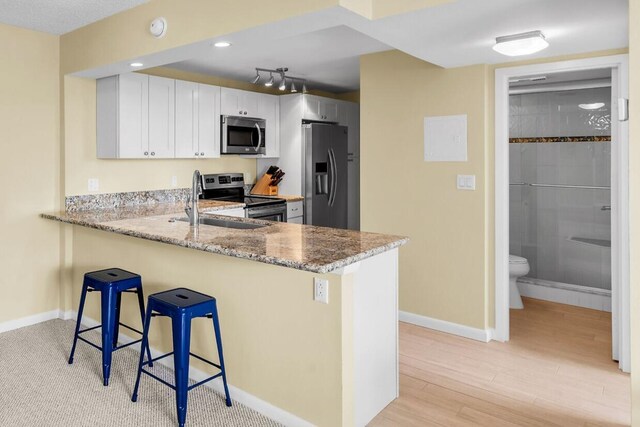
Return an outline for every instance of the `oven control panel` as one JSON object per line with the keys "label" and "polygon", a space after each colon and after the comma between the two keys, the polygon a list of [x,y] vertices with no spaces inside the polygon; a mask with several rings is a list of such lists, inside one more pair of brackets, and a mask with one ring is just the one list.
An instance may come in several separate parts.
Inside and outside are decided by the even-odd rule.
{"label": "oven control panel", "polygon": [[202,175],[202,179],[203,189],[229,188],[242,187],[244,186],[244,179],[243,174],[239,173],[232,173],[230,174],[208,174]]}

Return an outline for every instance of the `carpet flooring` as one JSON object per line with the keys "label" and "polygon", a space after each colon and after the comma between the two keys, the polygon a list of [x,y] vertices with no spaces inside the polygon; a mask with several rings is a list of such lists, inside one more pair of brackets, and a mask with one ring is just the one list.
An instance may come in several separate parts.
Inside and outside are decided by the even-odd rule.
{"label": "carpet flooring", "polygon": [[[78,342],[73,366],[67,363],[75,325],[73,321],[54,320],[0,334],[0,426],[118,426],[129,427],[152,426],[177,426],[174,391],[146,375],[142,375],[138,403],[131,402],[131,394],[134,384],[139,352],[128,348],[122,349],[114,353],[109,387],[102,386],[101,361],[100,352],[87,344]],[[231,408],[225,406],[224,397],[204,385],[191,391],[188,398],[187,426],[268,427],[281,425],[255,411],[235,402]],[[156,362],[150,371],[173,384],[173,371]],[[95,343],[100,344],[100,334],[98,330],[85,333],[84,337]]]}

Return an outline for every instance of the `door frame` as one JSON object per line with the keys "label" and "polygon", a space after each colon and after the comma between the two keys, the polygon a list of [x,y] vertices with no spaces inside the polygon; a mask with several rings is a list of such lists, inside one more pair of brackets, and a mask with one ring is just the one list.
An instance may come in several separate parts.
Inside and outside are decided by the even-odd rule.
{"label": "door frame", "polygon": [[[618,102],[614,102],[621,98],[628,99],[629,94],[628,81],[628,55],[623,54],[566,61],[500,68],[495,70],[495,266],[495,329],[492,338],[499,341],[509,341],[509,151],[508,147],[509,129],[509,78],[538,75],[548,73],[607,68],[612,69],[612,117],[618,117]],[[630,305],[629,272],[629,216],[628,121],[612,120],[612,130],[616,143],[612,144],[611,157],[611,201],[612,255],[612,326],[613,356],[619,360],[620,368],[627,373],[630,369]]]}

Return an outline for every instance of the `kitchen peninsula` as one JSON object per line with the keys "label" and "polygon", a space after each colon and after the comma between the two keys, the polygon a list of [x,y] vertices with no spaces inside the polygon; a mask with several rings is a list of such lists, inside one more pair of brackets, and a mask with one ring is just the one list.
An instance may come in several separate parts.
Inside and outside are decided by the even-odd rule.
{"label": "kitchen peninsula", "polygon": [[[110,267],[119,267],[142,274],[146,295],[181,286],[215,296],[218,300],[228,373],[233,397],[240,402],[252,400],[254,408],[257,399],[281,412],[281,420],[290,420],[287,424],[329,426],[363,426],[398,395],[397,304],[398,274],[398,247],[408,242],[404,237],[311,226],[236,218],[219,215],[226,208],[238,208],[219,202],[200,203],[201,216],[215,220],[231,221],[231,227],[201,225],[195,229],[177,218],[184,216],[182,203],[161,203],[103,209],[73,210],[43,214],[44,218],[65,222],[73,242],[71,293],[74,307],[79,295],[84,272]],[[193,323],[192,351],[198,354],[212,354],[209,322]],[[154,320],[156,327],[152,328],[151,346],[157,350],[171,351],[170,325],[164,320]],[[326,280],[328,284],[328,304],[314,300],[314,280]],[[86,315],[94,319],[99,319],[99,303],[93,300],[87,302]],[[123,322],[137,324],[139,314],[123,310]],[[233,228],[234,222],[257,228]],[[204,366],[192,359],[192,367],[204,370]]]}

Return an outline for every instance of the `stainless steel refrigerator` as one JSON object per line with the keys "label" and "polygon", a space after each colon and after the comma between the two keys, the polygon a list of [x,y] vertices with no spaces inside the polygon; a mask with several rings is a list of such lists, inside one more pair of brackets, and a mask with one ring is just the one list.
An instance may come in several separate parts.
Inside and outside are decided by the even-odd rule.
{"label": "stainless steel refrigerator", "polygon": [[305,198],[305,224],[338,228],[347,228],[348,193],[348,128],[344,126],[316,123],[302,125],[302,133],[303,181],[302,186]]}

